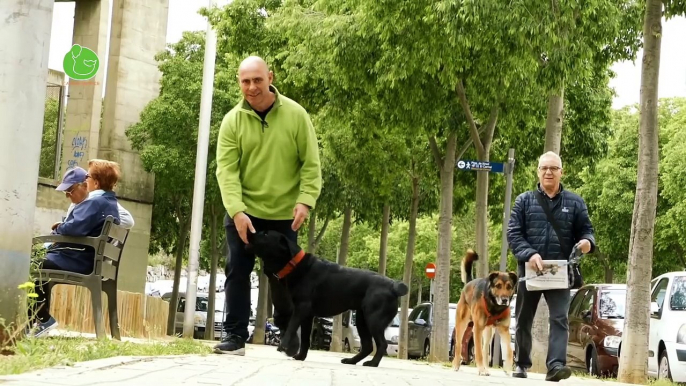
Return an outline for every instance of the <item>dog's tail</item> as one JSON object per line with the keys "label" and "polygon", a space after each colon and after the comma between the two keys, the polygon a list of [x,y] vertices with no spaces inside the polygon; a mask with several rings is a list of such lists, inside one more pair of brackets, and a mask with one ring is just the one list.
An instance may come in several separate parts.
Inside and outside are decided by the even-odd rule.
{"label": "dog's tail", "polygon": [[473,249],[468,249],[466,254],[462,261],[461,266],[461,278],[463,283],[466,284],[473,280],[473,276],[472,271],[473,263],[479,259],[478,255]]}
{"label": "dog's tail", "polygon": [[399,297],[406,295],[409,291],[409,289],[405,283],[400,281],[395,281],[392,285],[392,289],[395,295]]}

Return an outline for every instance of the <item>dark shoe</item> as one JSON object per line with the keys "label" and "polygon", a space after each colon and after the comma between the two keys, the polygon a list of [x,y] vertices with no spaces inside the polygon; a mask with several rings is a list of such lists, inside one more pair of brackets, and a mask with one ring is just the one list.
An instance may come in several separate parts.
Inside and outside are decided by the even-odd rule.
{"label": "dark shoe", "polygon": [[561,365],[553,368],[548,371],[546,377],[546,381],[558,382],[561,380],[567,379],[571,376],[572,372],[570,368],[566,366],[561,366]]}
{"label": "dark shoe", "polygon": [[512,375],[513,377],[518,378],[526,378],[528,377],[526,369],[519,366],[516,366],[516,368]]}
{"label": "dark shoe", "polygon": [[36,338],[41,337],[46,335],[49,330],[56,328],[58,324],[54,318],[55,317],[50,317],[49,321],[44,322],[40,322],[36,324],[33,328],[29,330],[29,334],[26,335],[31,335]]}
{"label": "dark shoe", "polygon": [[226,354],[244,356],[245,354],[245,343],[242,338],[236,335],[230,335],[214,347],[214,353],[221,354]]}

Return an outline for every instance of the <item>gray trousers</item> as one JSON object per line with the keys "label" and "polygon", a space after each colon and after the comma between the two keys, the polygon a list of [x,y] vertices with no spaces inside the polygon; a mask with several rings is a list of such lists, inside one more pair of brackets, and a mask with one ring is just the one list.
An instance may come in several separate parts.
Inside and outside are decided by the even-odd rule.
{"label": "gray trousers", "polygon": [[549,322],[550,326],[546,364],[548,370],[566,364],[569,325],[568,320],[568,311],[570,296],[570,289],[564,289],[541,291],[527,291],[525,281],[518,286],[515,310],[517,322],[515,339],[516,351],[515,365],[527,369],[532,367],[531,353],[532,345],[532,325],[540,298],[543,293],[549,309]]}

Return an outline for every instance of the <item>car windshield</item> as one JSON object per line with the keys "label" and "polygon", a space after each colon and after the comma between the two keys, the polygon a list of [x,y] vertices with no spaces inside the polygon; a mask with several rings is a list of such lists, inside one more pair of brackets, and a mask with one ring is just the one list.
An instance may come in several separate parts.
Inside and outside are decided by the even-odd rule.
{"label": "car windshield", "polygon": [[682,311],[686,310],[686,276],[676,276],[672,285],[672,288],[670,302],[670,309],[677,311]]}
{"label": "car windshield", "polygon": [[625,308],[626,290],[605,290],[600,293],[599,310],[600,318],[607,319],[623,319],[625,315]]}
{"label": "car windshield", "polygon": [[390,327],[400,327],[400,312],[398,312],[392,321],[390,325]]}

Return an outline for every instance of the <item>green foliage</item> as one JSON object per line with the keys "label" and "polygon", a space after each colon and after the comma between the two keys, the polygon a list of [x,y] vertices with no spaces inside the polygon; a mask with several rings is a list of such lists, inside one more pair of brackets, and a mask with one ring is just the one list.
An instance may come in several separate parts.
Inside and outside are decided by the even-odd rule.
{"label": "green foliage", "polygon": [[[582,183],[578,190],[587,203],[595,230],[600,252],[588,257],[584,272],[599,272],[593,279],[601,282],[603,269],[595,270],[591,267],[596,267],[614,271],[619,282],[623,281],[628,257],[632,217],[637,175],[638,143],[638,110],[634,107],[626,107],[613,113],[611,138],[607,155],[594,166],[587,166],[578,175]],[[683,192],[685,173],[686,152],[684,130],[686,126],[686,98],[676,98],[659,100],[660,150],[660,175],[654,251],[653,272],[654,276],[673,270],[683,269],[686,265],[684,250],[685,244],[681,236],[686,229],[683,224],[684,204],[686,197]]]}
{"label": "green foliage", "polygon": [[45,109],[41,147],[40,159],[39,176],[46,178],[54,178],[55,170],[56,150],[56,144],[59,115],[59,100],[55,98],[47,98],[45,104]]}
{"label": "green foliage", "polygon": [[[162,74],[160,95],[146,106],[141,114],[139,122],[127,129],[126,134],[135,150],[140,152],[142,162],[146,171],[156,173],[150,249],[150,254],[160,250],[170,253],[180,245],[178,238],[189,230],[194,181],[204,53],[204,32],[185,32],[179,42],[169,45],[168,49],[156,56]],[[217,63],[215,75],[207,175],[206,202],[216,205],[218,193],[215,175],[216,166],[214,162],[217,136],[221,120],[237,100],[238,91],[235,79],[230,74],[231,69]]]}

